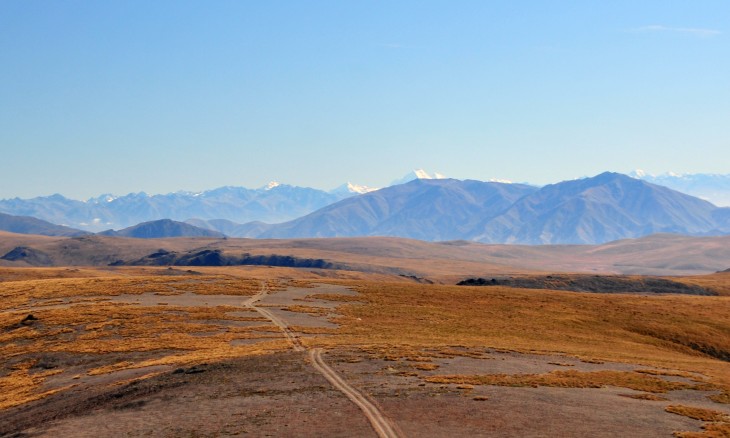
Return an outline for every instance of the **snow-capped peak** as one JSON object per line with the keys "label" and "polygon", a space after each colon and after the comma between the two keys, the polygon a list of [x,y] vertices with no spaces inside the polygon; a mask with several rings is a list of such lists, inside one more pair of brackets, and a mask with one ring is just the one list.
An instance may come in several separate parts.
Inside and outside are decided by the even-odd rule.
{"label": "snow-capped peak", "polygon": [[402,184],[418,179],[446,179],[446,176],[437,172],[430,174],[426,171],[422,169],[415,169],[411,172],[410,172],[403,177],[399,179],[394,181],[391,185],[395,185]]}
{"label": "snow-capped peak", "polygon": [[86,203],[95,204],[108,203],[112,202],[117,199],[119,197],[111,194],[103,194],[96,197],[94,197],[90,198],[85,201]]}
{"label": "snow-capped peak", "polygon": [[281,185],[279,182],[275,181],[271,181],[266,185],[264,187],[265,190],[270,190]]}
{"label": "snow-capped peak", "polygon": [[363,185],[354,184],[350,182],[346,183],[330,191],[330,193],[335,194],[362,194],[374,191],[379,189]]}
{"label": "snow-capped peak", "polygon": [[513,184],[513,182],[511,180],[495,178],[491,178],[487,181],[489,182],[493,182],[507,184]]}
{"label": "snow-capped peak", "polygon": [[421,169],[414,169],[413,174],[416,178],[421,179],[432,179],[432,176],[428,174],[425,170]]}

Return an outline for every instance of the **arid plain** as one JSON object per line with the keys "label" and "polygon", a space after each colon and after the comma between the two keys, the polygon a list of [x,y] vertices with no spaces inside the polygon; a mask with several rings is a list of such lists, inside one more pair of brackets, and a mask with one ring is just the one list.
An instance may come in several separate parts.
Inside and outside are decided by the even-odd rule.
{"label": "arid plain", "polygon": [[[458,242],[432,243],[387,238],[282,240],[202,239],[44,238],[2,234],[0,252],[23,246],[28,254],[40,254],[54,266],[31,266],[32,258],[0,265],[0,436],[645,436],[722,437],[730,434],[730,272],[714,272],[729,269],[728,239],[657,236],[596,246],[519,247]],[[260,266],[152,266],[159,254],[211,254],[223,257],[262,256]],[[599,285],[617,278],[629,285],[611,293],[554,289],[589,278]],[[665,293],[638,288],[651,282],[667,281],[688,293]],[[492,286],[456,286],[457,281],[478,277],[496,281]],[[322,267],[264,266],[269,260],[280,264],[317,265]],[[539,284],[534,288],[514,287],[517,280]]]}

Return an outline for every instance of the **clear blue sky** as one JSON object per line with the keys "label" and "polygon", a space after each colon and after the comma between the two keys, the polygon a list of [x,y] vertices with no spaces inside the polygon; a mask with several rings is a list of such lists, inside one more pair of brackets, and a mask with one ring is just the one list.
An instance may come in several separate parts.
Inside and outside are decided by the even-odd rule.
{"label": "clear blue sky", "polygon": [[61,194],[80,199],[99,194],[209,189],[224,185],[261,186],[273,179],[296,185],[330,189],[346,181],[381,187],[417,166],[461,179],[501,178],[542,184],[611,170],[627,172],[638,167],[650,172],[730,173],[730,2],[725,0],[539,1],[69,1],[3,0],[0,9],[0,198]]}

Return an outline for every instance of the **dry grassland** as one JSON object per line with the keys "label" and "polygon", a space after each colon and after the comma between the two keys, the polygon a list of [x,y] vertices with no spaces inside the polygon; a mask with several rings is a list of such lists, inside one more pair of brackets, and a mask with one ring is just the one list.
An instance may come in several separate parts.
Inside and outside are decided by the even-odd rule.
{"label": "dry grassland", "polygon": [[[125,369],[168,364],[172,365],[215,360],[287,349],[288,345],[282,338],[278,329],[252,310],[233,306],[144,306],[108,301],[119,295],[155,294],[160,296],[177,295],[191,292],[204,295],[229,295],[247,297],[258,291],[262,285],[259,280],[207,275],[176,277],[151,275],[147,272],[137,272],[142,276],[134,276],[127,272],[123,275],[85,278],[66,278],[57,270],[40,270],[41,280],[20,280],[0,282],[0,397],[0,409],[27,402],[56,392],[42,389],[45,378],[64,372],[64,366],[44,364],[44,359],[52,355],[109,357],[112,362],[87,370],[86,374],[92,376]],[[115,356],[144,352],[137,360],[118,361]],[[232,340],[257,339],[256,345],[231,345]],[[22,270],[17,275],[5,277],[13,279],[30,277],[33,270]],[[278,282],[272,282],[271,287],[280,287]],[[242,325],[230,325],[237,322],[247,323]]]}
{"label": "dry grassland", "polygon": [[709,409],[677,405],[671,405],[664,409],[668,412],[707,422],[702,425],[703,432],[676,432],[675,436],[679,438],[724,438],[730,436],[730,416],[721,412]]}
{"label": "dry grassland", "polygon": [[342,327],[341,336],[319,340],[324,343],[342,343],[350,345],[373,345],[390,350],[386,355],[405,357],[420,347],[459,345],[469,347],[489,347],[526,352],[567,354],[586,360],[627,362],[704,374],[726,391],[730,390],[730,368],[727,361],[730,356],[730,297],[720,297],[616,295],[517,289],[498,287],[483,288],[395,283],[345,283],[359,291],[366,304],[341,306],[337,311],[344,316],[336,320]]}
{"label": "dry grassland", "polygon": [[[617,361],[653,367],[638,372],[561,370],[543,374],[501,375],[433,375],[421,377],[432,383],[467,385],[586,387],[617,386],[644,392],[645,400],[656,400],[652,394],[681,389],[719,389],[713,400],[727,403],[730,396],[730,296],[646,296],[597,294],[493,287],[486,288],[418,284],[399,279],[384,281],[382,277],[349,272],[330,272],[325,280],[319,273],[282,268],[202,268],[189,275],[167,275],[158,268],[107,270],[0,270],[0,409],[22,404],[60,389],[43,386],[48,379],[67,370],[64,364],[48,370],[42,366],[44,354],[91,355],[103,357],[83,372],[90,377],[137,367],[199,363],[289,349],[279,330],[249,309],[233,306],[135,305],[111,301],[114,296],[154,293],[162,296],[189,293],[248,297],[260,290],[263,280],[271,291],[290,286],[305,287],[317,283],[342,284],[359,292],[359,296],[311,293],[314,298],[339,302],[333,320],[340,328],[289,327],[311,337],[301,338],[305,346],[350,346],[380,359],[409,362],[414,376],[439,370],[433,360],[459,356],[484,359],[484,347],[500,350],[574,356],[588,362]],[[694,277],[683,281],[730,290],[730,277],[714,276],[706,279]],[[291,305],[287,310],[324,316],[331,311],[307,305]],[[713,420],[705,426],[705,433],[722,433],[724,423]],[[232,340],[259,340],[251,345],[232,345]],[[22,322],[31,312],[35,320]]]}
{"label": "dry grassland", "polygon": [[702,276],[692,276],[679,279],[679,281],[692,285],[696,285],[708,289],[712,290],[723,296],[730,296],[730,272],[720,272],[715,274]]}
{"label": "dry grassland", "polygon": [[672,382],[662,379],[633,372],[621,371],[610,371],[582,372],[570,370],[568,371],[555,371],[543,374],[518,374],[514,375],[500,374],[467,376],[463,375],[448,375],[427,377],[425,380],[431,383],[504,386],[517,387],[536,387],[540,386],[549,387],[576,388],[599,388],[607,386],[621,387],[641,391],[653,393],[662,393],[682,389],[698,389],[698,385],[687,384],[680,382]]}

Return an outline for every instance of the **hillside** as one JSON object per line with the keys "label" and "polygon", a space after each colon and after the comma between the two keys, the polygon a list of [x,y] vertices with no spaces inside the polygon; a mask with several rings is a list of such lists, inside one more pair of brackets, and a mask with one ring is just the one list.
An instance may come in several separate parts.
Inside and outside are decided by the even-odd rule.
{"label": "hillside", "polygon": [[0,231],[4,231],[12,233],[27,234],[33,234],[49,236],[80,236],[90,233],[64,226],[58,225],[32,217],[24,216],[16,216],[0,213]]}
{"label": "hillside", "polygon": [[216,237],[221,238],[226,236],[216,231],[198,227],[186,223],[165,219],[162,220],[152,221],[146,222],[117,231],[110,230],[99,234],[107,236],[126,237],[147,239],[156,238],[187,237]]}

